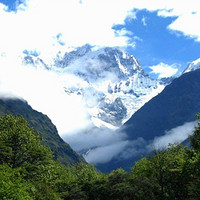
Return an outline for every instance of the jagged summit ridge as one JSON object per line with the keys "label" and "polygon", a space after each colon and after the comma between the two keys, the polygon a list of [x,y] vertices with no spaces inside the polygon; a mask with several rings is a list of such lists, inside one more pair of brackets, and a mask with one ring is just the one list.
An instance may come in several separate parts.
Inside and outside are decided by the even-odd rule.
{"label": "jagged summit ridge", "polygon": [[200,69],[200,58],[197,59],[189,64],[188,66],[183,73],[185,73],[190,72],[195,70]]}

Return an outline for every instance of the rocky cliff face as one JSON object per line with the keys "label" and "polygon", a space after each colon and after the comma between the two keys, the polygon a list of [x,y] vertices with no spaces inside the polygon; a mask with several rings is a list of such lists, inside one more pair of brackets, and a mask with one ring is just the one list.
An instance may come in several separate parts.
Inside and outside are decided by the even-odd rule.
{"label": "rocky cliff face", "polygon": [[127,120],[131,117],[133,113],[139,109],[145,103],[164,89],[164,84],[159,81],[151,79],[143,70],[136,58],[132,55],[130,55],[116,48],[104,48],[97,50],[93,50],[88,44],[74,51],[67,53],[65,53],[63,57],[58,57],[55,60],[56,69],[62,73],[66,73],[76,77],[76,81],[65,84],[65,89],[68,95],[73,94],[82,95],[94,125],[99,127],[104,126],[116,128],[123,124]]}

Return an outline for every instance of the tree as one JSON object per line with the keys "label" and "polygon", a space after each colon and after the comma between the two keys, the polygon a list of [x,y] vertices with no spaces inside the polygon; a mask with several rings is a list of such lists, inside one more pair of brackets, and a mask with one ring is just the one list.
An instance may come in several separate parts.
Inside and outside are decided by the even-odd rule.
{"label": "tree", "polygon": [[7,165],[5,163],[4,165],[0,165],[0,199],[5,200],[28,200],[33,200],[34,198],[29,194],[28,190],[30,190],[31,186],[31,184],[27,183],[23,178],[21,174],[19,169],[13,169]]}
{"label": "tree", "polygon": [[[189,152],[188,150],[189,159],[187,160],[187,164],[186,169],[188,172],[188,173],[190,176],[188,187],[189,193],[189,198],[187,199],[199,199],[200,187],[200,121],[198,123],[198,126],[196,127],[195,128],[193,135],[191,135],[189,139],[190,139],[191,148]],[[199,112],[196,116],[200,120],[200,114]]]}
{"label": "tree", "polygon": [[40,165],[41,163],[46,164],[51,161],[53,157],[51,152],[48,147],[41,144],[41,139],[38,133],[35,133],[33,129],[29,127],[27,121],[22,117],[17,117],[10,115],[6,115],[0,118],[0,150],[1,148],[0,156],[0,164],[7,163],[10,167],[15,168],[23,166],[30,167],[30,165],[34,164],[34,166]]}
{"label": "tree", "polygon": [[[60,199],[58,195],[55,193],[55,189],[53,188],[54,182],[58,177],[57,174],[58,173],[57,166],[60,165],[53,160],[53,152],[51,152],[49,148],[41,144],[41,139],[38,133],[35,133],[33,129],[29,127],[28,124],[24,118],[10,115],[6,115],[0,118],[0,166],[7,166],[10,171],[6,171],[3,167],[5,173],[0,177],[1,188],[0,192],[0,196],[4,194],[5,198],[2,199],[32,199],[45,200],[46,199],[50,200],[56,199]],[[10,191],[9,194],[19,193],[19,195],[24,194],[24,198],[20,196],[15,195],[10,198],[8,194],[5,196],[5,192],[6,190]],[[27,194],[27,190],[26,184],[31,186],[31,190],[29,187],[29,192],[30,198],[25,194]],[[11,178],[15,176],[16,180],[13,178]],[[6,184],[4,180],[7,180]]]}
{"label": "tree", "polygon": [[[192,149],[197,150],[195,151],[200,151],[200,120],[198,123],[198,126],[196,127],[195,128],[193,135],[190,136],[190,143],[192,147]],[[196,115],[199,120],[200,118],[200,113],[199,113]]]}
{"label": "tree", "polygon": [[169,149],[160,151],[156,151],[145,158],[143,158],[135,164],[135,165],[132,169],[132,177],[136,179],[140,177],[147,178],[154,184],[153,188],[157,188],[157,194],[158,198],[163,199],[185,199],[187,196],[187,191],[188,175],[185,170],[185,164],[188,156],[187,153],[187,148],[185,148],[181,145],[169,145]]}

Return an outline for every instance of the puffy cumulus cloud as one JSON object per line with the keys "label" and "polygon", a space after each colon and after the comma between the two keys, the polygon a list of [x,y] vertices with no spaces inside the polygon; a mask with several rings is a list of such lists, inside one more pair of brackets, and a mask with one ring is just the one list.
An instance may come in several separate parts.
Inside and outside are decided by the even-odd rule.
{"label": "puffy cumulus cloud", "polygon": [[154,141],[153,142],[150,146],[151,149],[165,149],[167,148],[169,143],[180,143],[187,139],[189,135],[191,135],[192,134],[197,123],[197,121],[193,121],[195,122],[189,122],[185,123],[182,125],[174,128],[168,131],[165,132],[167,133],[163,136],[159,137],[155,137]]}
{"label": "puffy cumulus cloud", "polygon": [[174,75],[178,72],[178,69],[179,65],[175,64],[170,65],[160,62],[162,63],[160,63],[157,65],[152,66],[148,67],[153,71],[149,72],[152,74],[157,74],[158,76],[158,78],[165,78],[170,77]]}
{"label": "puffy cumulus cloud", "polygon": [[198,0],[186,1],[181,1],[177,0],[179,1],[174,1],[167,4],[166,4],[165,8],[164,8],[158,12],[158,15],[161,16],[166,17],[173,16],[177,16],[177,19],[172,22],[173,23],[168,26],[168,29],[176,32],[177,31],[182,33],[186,36],[196,39],[198,41],[200,41],[200,30],[198,26],[198,23],[200,19],[200,12],[198,8],[199,6],[199,2]]}
{"label": "puffy cumulus cloud", "polygon": [[9,98],[14,98],[15,97],[24,99],[35,109],[48,115],[55,125],[57,126],[58,130],[61,134],[81,129],[87,127],[89,123],[88,115],[81,97],[76,95],[67,95],[64,90],[64,86],[63,77],[57,73],[53,71],[49,71],[41,68],[37,69],[32,66],[24,65],[21,64],[21,59],[18,57],[12,58],[5,56],[0,57],[0,97]]}

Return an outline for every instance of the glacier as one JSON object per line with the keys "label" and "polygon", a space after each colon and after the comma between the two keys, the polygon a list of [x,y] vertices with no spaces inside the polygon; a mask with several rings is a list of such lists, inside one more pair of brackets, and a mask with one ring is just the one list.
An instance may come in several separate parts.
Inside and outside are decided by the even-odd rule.
{"label": "glacier", "polygon": [[150,78],[143,70],[141,66],[135,57],[117,48],[110,47],[102,48],[98,50],[94,50],[88,45],[81,47],[74,51],[65,53],[62,57],[58,56],[54,61],[54,69],[58,70],[59,72],[73,76],[75,78],[70,83],[66,80],[64,87],[68,96],[74,94],[81,95],[84,100],[86,106],[89,114],[94,125],[98,127],[106,127],[110,129],[115,129],[119,127],[124,123],[140,108],[148,101],[162,91],[166,85],[166,84],[161,81]]}

